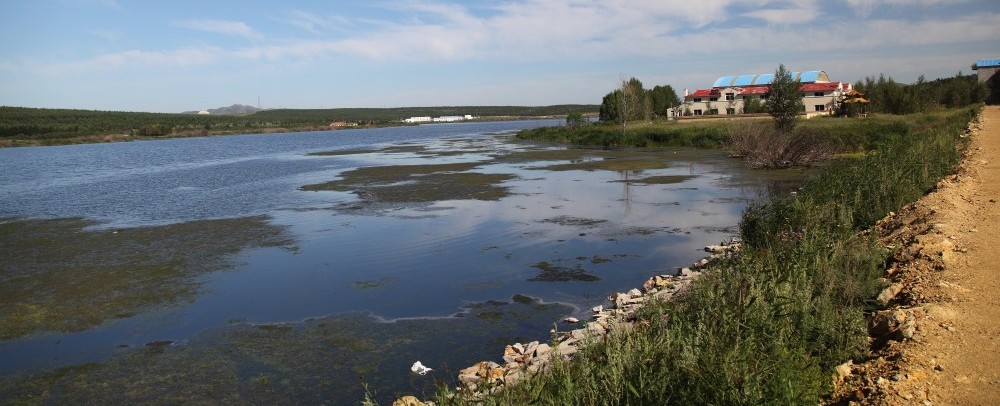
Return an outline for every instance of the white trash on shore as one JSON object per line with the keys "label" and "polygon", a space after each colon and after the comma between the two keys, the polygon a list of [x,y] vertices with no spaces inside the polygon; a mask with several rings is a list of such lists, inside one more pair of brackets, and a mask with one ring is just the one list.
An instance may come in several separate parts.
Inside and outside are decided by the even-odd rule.
{"label": "white trash on shore", "polygon": [[421,375],[426,375],[426,373],[433,370],[433,369],[430,368],[423,365],[420,361],[416,361],[411,367],[411,371],[415,373],[417,373]]}

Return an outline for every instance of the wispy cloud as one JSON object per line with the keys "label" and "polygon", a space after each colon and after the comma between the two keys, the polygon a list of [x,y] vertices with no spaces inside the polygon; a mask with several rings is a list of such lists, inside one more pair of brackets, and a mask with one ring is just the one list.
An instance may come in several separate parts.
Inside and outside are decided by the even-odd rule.
{"label": "wispy cloud", "polygon": [[[746,4],[730,0],[699,1],[698,7],[682,4],[665,5],[659,0],[630,1],[626,4],[608,1],[576,0],[527,0],[506,2],[488,6],[488,11],[436,1],[415,0],[392,3],[394,15],[404,15],[396,20],[348,20],[342,17],[327,17],[301,10],[290,11],[281,21],[315,35],[302,37],[279,38],[267,37],[240,21],[195,19],[175,22],[180,27],[255,40],[247,47],[202,46],[167,50],[130,50],[99,55],[86,59],[45,65],[8,62],[5,70],[36,68],[43,72],[107,71],[139,66],[159,66],[189,68],[233,60],[256,61],[288,65],[307,65],[317,60],[341,60],[348,58],[378,62],[403,62],[415,64],[462,61],[565,62],[642,58],[692,58],[723,53],[734,55],[774,51],[777,43],[784,53],[814,52],[820,39],[825,52],[863,51],[897,46],[954,44],[995,39],[995,27],[1000,26],[1000,12],[921,20],[867,19],[846,24],[812,24],[823,11],[818,0],[753,0],[759,10],[745,11]],[[939,4],[948,0],[888,0],[893,4]],[[769,24],[727,24],[749,17],[765,21]],[[845,0],[854,8],[866,0]],[[698,28],[705,24],[713,24],[711,29]],[[339,31],[333,39],[328,30]],[[344,30],[348,25],[359,29]]]}
{"label": "wispy cloud", "polygon": [[120,30],[116,29],[92,29],[87,31],[97,37],[101,38],[108,41],[117,41],[121,38],[123,34]]}
{"label": "wispy cloud", "polygon": [[818,0],[793,0],[795,1],[764,2],[755,10],[742,14],[745,16],[753,18],[761,19],[770,24],[779,24],[783,25],[807,23],[816,19],[820,14],[820,6]]}
{"label": "wispy cloud", "polygon": [[858,15],[864,18],[868,17],[880,6],[924,7],[937,5],[967,3],[967,0],[845,0],[848,6],[852,8]]}
{"label": "wispy cloud", "polygon": [[354,25],[350,20],[342,16],[324,16],[300,10],[292,10],[283,18],[278,19],[283,22],[315,35],[319,35],[326,31],[334,30],[341,31]]}
{"label": "wispy cloud", "polygon": [[148,51],[132,50],[103,54],[87,59],[75,61],[45,64],[33,63],[27,63],[22,66],[22,70],[39,72],[55,76],[97,72],[97,73],[117,71],[127,68],[138,68],[147,69],[151,67],[164,68],[180,68],[184,69],[207,65],[214,63],[226,52],[222,49],[211,47],[204,47],[200,48],[187,48],[168,51]]}
{"label": "wispy cloud", "polygon": [[196,19],[192,20],[188,20],[176,21],[176,25],[182,27],[195,30],[220,34],[245,38],[252,40],[262,39],[263,35],[257,32],[244,22],[240,21],[217,20],[209,19]]}

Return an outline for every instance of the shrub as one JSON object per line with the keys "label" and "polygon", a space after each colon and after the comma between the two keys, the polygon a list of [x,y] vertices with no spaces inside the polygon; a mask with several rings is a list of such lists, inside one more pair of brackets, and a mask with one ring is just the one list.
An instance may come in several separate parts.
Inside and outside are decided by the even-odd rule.
{"label": "shrub", "polygon": [[751,168],[785,168],[793,166],[804,166],[829,157],[838,150],[836,143],[819,131],[808,129],[801,129],[791,132],[781,132],[769,123],[758,120],[742,120],[731,123],[728,129],[728,136],[727,145],[734,154],[743,158]]}

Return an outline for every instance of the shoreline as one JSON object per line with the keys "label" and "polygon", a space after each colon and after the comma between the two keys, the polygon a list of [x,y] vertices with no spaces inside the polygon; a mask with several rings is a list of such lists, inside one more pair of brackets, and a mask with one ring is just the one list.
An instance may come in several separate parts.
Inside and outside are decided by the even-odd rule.
{"label": "shoreline", "polygon": [[245,130],[189,130],[161,136],[144,136],[119,133],[115,134],[92,134],[61,138],[39,139],[10,138],[0,139],[0,148],[37,147],[108,143],[159,140],[182,138],[197,138],[236,135],[262,135],[307,132],[338,131],[429,125],[443,125],[467,122],[528,121],[535,120],[561,119],[562,116],[487,116],[459,122],[437,123],[419,123],[415,124],[399,122],[345,127],[313,126],[306,126],[290,128],[279,127],[267,128],[249,128]]}
{"label": "shoreline", "polygon": [[[555,360],[568,359],[565,354],[573,355],[588,344],[598,342],[611,331],[631,329],[615,323],[600,323],[599,320],[608,316],[601,305],[594,309],[596,321],[586,323],[583,328],[565,332],[558,332],[551,343],[545,345],[535,342],[524,344],[518,343],[505,347],[503,359],[506,365],[500,365],[493,362],[484,361],[463,370],[459,374],[458,380],[463,385],[453,393],[450,389],[435,399],[446,402],[453,397],[467,401],[481,402],[503,391],[505,387],[513,388],[521,385],[509,386],[516,384],[524,378],[534,376],[545,370],[548,365],[556,364],[555,372],[559,373],[557,380],[576,379],[564,369],[558,367],[559,363],[551,363],[547,360],[553,359],[553,353],[562,357],[555,356]],[[856,319],[862,320],[868,324],[870,333],[866,335],[863,328],[858,339],[868,339],[878,342],[883,336],[876,333],[883,329],[888,335],[904,338],[913,337],[915,327],[912,314],[891,309],[886,309],[884,305],[898,301],[900,297],[907,298],[899,294],[906,287],[899,283],[885,283],[860,299],[873,298],[877,296],[882,305],[872,305],[858,306],[854,311],[858,312]],[[807,371],[814,375],[810,377],[802,376],[798,379],[813,378],[818,388],[824,386],[819,381],[825,381],[828,386],[831,372],[834,385],[849,378],[855,368],[853,362],[849,361],[834,368],[842,357],[865,360],[869,357],[875,358],[870,350],[853,354],[846,353],[829,356],[829,368],[817,369]],[[615,293],[609,298],[615,302],[614,310],[628,310],[630,306],[640,305],[646,301],[645,293],[638,289],[634,289],[626,294]],[[964,149],[965,153],[957,158],[958,164],[948,171],[930,178],[930,187],[936,183],[938,189],[943,184],[953,180],[955,171],[962,171],[968,159],[968,149]],[[872,218],[869,226],[853,232],[843,234],[847,239],[859,238],[865,240],[885,227],[886,218],[876,222],[877,218]],[[655,295],[659,286],[672,287],[673,282],[660,275],[645,281],[644,290],[651,288],[651,292]],[[870,252],[873,265],[877,265],[870,271],[877,271],[879,276],[886,272],[890,277],[894,271],[890,267],[888,271],[883,267],[894,264],[892,258],[886,264],[878,265],[881,261],[876,258],[881,255],[874,250]],[[831,393],[820,398],[822,404],[833,403],[840,404],[864,399],[837,398],[838,393]],[[589,360],[587,372],[601,364],[613,354],[606,352],[595,356],[599,361]],[[982,112],[964,125],[966,129],[963,138],[976,128],[983,115]],[[397,400],[396,404],[407,404],[414,405],[434,403],[422,403],[414,397],[406,397]],[[791,241],[805,238],[794,233],[783,237],[781,233],[777,238],[784,238]],[[636,398],[644,396],[638,391],[629,382],[626,386]],[[592,379],[604,375],[593,373],[579,379]],[[648,321],[643,320],[637,330],[643,330],[649,326]],[[530,393],[542,389],[534,385],[528,385]],[[948,251],[938,251],[938,257],[949,257]],[[898,210],[904,212],[915,204],[911,203]],[[886,382],[886,378],[878,378],[877,383],[883,386]],[[939,363],[932,365],[938,373],[942,370]],[[710,259],[705,259],[695,264],[705,265]],[[901,397],[907,400],[915,399],[913,395]],[[936,136],[942,138],[947,137],[945,131]],[[926,150],[913,150],[912,154],[919,154]],[[881,246],[887,246],[885,240],[880,239]],[[574,387],[573,383],[569,380],[566,387]],[[613,379],[622,379],[623,375],[615,375]],[[928,195],[918,196],[913,199],[923,199]],[[958,139],[959,133],[954,132],[952,136]],[[683,276],[697,275],[689,270],[688,274]],[[625,385],[620,381],[615,381],[618,386]],[[754,248],[753,241],[748,241],[750,247]],[[600,396],[599,394],[587,392],[592,396]],[[631,359],[626,356],[615,360]],[[891,218],[895,214],[890,212],[887,218]],[[649,354],[640,348],[639,353]],[[877,283],[864,289],[881,285]],[[951,325],[941,325],[947,330]],[[543,379],[542,387],[548,381]],[[900,404],[891,401],[887,404]],[[950,235],[949,240],[957,238]],[[924,253],[918,253],[918,255],[931,255]],[[751,234],[749,238],[758,236]],[[524,393],[520,395],[534,396]],[[884,361],[885,357],[877,359]],[[636,385],[642,386],[642,381]],[[960,147],[956,151],[963,151]],[[877,311],[868,311],[873,308]],[[890,279],[890,282],[898,282]],[[886,212],[875,212],[882,214]]]}
{"label": "shoreline", "polygon": [[[458,372],[457,379],[461,385],[455,390],[465,400],[478,401],[518,382],[549,370],[554,358],[560,358],[564,361],[571,361],[576,353],[589,346],[603,341],[615,332],[630,332],[640,328],[642,323],[635,314],[648,303],[671,303],[674,297],[681,294],[717,261],[727,259],[741,250],[741,243],[738,237],[731,237],[728,241],[704,247],[708,255],[686,267],[680,268],[673,274],[660,274],[649,278],[638,288],[634,288],[626,292],[614,292],[608,297],[606,302],[591,309],[592,321],[583,321],[570,316],[559,321],[565,325],[582,325],[582,327],[564,331],[550,330],[553,337],[552,345],[537,341],[510,344],[503,347],[503,366],[493,361],[481,361]],[[433,405],[433,402],[414,403],[418,399],[406,400],[408,396],[396,400],[416,404]]]}

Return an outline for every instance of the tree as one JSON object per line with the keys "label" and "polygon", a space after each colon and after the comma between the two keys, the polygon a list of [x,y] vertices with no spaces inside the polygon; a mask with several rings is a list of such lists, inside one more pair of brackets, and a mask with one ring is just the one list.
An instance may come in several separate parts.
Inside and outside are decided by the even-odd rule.
{"label": "tree", "polygon": [[584,126],[588,124],[588,120],[582,113],[578,112],[571,112],[567,114],[566,121],[566,126],[572,128],[576,128]]}
{"label": "tree", "polygon": [[659,86],[659,85],[648,91],[648,96],[647,96],[650,101],[653,116],[668,117],[671,109],[678,106],[682,103],[671,85]]}
{"label": "tree", "polygon": [[799,81],[794,79],[789,71],[780,63],[769,90],[766,104],[768,112],[773,118],[775,127],[779,132],[788,133],[794,128],[799,115],[804,109],[800,89]]}
{"label": "tree", "polygon": [[650,106],[642,84],[638,79],[633,77],[628,80],[621,79],[619,88],[603,97],[600,112],[600,121],[615,122],[622,125],[623,135],[629,121],[644,120],[648,119]]}
{"label": "tree", "polygon": [[622,91],[619,89],[609,93],[603,97],[599,113],[599,120],[605,122],[615,122],[619,121],[619,106],[618,101],[621,96],[618,94]]}
{"label": "tree", "polygon": [[767,111],[766,107],[759,97],[755,96],[750,96],[744,101],[743,110],[743,114],[749,114],[762,113]]}
{"label": "tree", "polygon": [[619,122],[621,123],[623,136],[624,136],[628,121],[645,120],[648,118],[649,106],[646,99],[646,92],[644,91],[642,82],[633,77],[626,81],[624,78],[621,78],[619,91],[616,91],[618,97],[617,101],[619,114]]}

